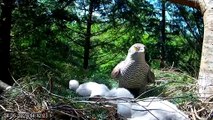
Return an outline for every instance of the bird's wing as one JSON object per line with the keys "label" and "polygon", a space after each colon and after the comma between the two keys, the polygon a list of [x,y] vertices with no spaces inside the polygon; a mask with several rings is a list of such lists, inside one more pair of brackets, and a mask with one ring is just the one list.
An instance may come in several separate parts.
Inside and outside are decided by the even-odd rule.
{"label": "bird's wing", "polygon": [[149,83],[154,83],[155,81],[155,76],[153,72],[152,72],[150,68],[147,74],[148,82]]}
{"label": "bird's wing", "polygon": [[115,66],[111,73],[111,77],[113,78],[117,78],[120,74],[121,67],[123,66],[124,62],[125,61],[121,61],[120,63]]}

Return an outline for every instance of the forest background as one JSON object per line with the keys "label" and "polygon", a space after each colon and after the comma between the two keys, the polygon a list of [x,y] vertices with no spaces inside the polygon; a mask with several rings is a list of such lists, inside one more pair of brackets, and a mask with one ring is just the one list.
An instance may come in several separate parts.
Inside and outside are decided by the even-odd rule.
{"label": "forest background", "polygon": [[[13,10],[11,20],[12,29],[11,29],[10,60],[10,75],[17,80],[24,80],[32,85],[40,84],[44,86],[49,86],[49,82],[53,80],[56,88],[54,92],[62,94],[67,92],[69,79],[77,79],[81,82],[90,81],[95,81],[100,83],[104,83],[109,86],[113,86],[113,81],[110,76],[111,71],[116,64],[125,58],[128,48],[134,43],[139,42],[146,45],[146,59],[148,63],[153,69],[158,70],[164,68],[172,68],[177,71],[184,72],[194,77],[198,76],[201,55],[201,51],[203,36],[203,24],[201,12],[196,9],[160,0],[143,0],[139,1],[129,0],[57,0],[25,0],[27,1],[17,0],[12,5]],[[2,9],[0,12],[2,17]]]}

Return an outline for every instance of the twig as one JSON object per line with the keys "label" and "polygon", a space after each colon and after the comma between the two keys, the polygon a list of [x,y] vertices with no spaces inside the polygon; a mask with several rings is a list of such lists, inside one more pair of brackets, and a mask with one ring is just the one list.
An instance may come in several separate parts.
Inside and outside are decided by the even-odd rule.
{"label": "twig", "polygon": [[137,103],[138,105],[145,109],[145,110],[131,109],[134,110],[143,111],[147,111],[154,117],[158,120],[160,119],[156,117],[150,110],[151,109],[148,109],[144,106],[141,105]]}
{"label": "twig", "polygon": [[18,111],[20,111],[20,108],[18,104],[15,100],[12,101],[16,104]]}
{"label": "twig", "polygon": [[16,79],[15,81],[15,79],[10,71],[9,69],[9,72],[12,79],[15,83],[16,84],[19,86],[21,86],[17,81]]}
{"label": "twig", "polygon": [[7,112],[11,112],[11,111],[6,109],[6,108],[1,105],[0,104],[0,108]]}
{"label": "twig", "polygon": [[170,82],[167,83],[157,87],[155,87],[146,91],[139,95],[136,99],[140,98],[140,97],[149,92],[155,89],[157,89],[163,86],[167,86],[165,85],[169,83]]}
{"label": "twig", "polygon": [[193,120],[197,120],[196,119],[193,109],[190,107],[192,118]]}
{"label": "twig", "polygon": [[211,110],[208,115],[208,119],[209,118],[213,117],[211,116],[213,112],[213,110]]}
{"label": "twig", "polygon": [[170,72],[172,70],[174,66],[174,62],[172,62],[172,65],[169,70]]}
{"label": "twig", "polygon": [[196,111],[198,112],[200,112],[206,109],[203,107],[199,110]]}
{"label": "twig", "polygon": [[195,107],[193,107],[194,111],[194,113],[197,119],[202,120],[202,119],[197,113],[197,109],[196,111]]}
{"label": "twig", "polygon": [[[62,114],[75,118],[80,119],[78,118],[83,117],[79,115],[79,112],[83,111],[80,109],[75,109],[68,105],[59,105],[57,106],[52,106],[50,109],[50,110],[55,111],[61,114]],[[67,113],[68,112],[70,113]],[[76,114],[73,114],[74,113]]]}
{"label": "twig", "polygon": [[46,101],[42,101],[42,108],[48,110],[49,110],[49,109],[48,105]]}
{"label": "twig", "polygon": [[65,112],[58,110],[54,110],[57,112],[68,116],[71,117],[77,118],[77,116],[72,115]]}
{"label": "twig", "polygon": [[67,98],[56,94],[52,93],[44,87],[42,86],[41,85],[42,89],[43,89],[49,94],[59,98],[64,99],[71,100]]}

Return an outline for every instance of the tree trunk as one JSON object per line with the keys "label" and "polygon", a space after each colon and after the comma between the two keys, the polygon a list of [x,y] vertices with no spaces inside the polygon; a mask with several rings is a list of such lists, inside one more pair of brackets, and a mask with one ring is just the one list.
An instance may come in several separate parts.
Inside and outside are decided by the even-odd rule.
{"label": "tree trunk", "polygon": [[196,8],[199,8],[203,14],[204,28],[204,35],[203,40],[202,53],[200,65],[200,69],[198,79],[198,94],[201,100],[203,101],[210,100],[209,98],[212,98],[213,94],[213,1],[211,0],[169,0],[169,1],[180,4],[185,5]]}
{"label": "tree trunk", "polygon": [[88,69],[89,62],[90,50],[91,45],[90,41],[91,35],[92,18],[93,10],[93,0],[91,0],[90,3],[89,8],[89,12],[87,20],[86,37],[85,35],[84,53],[84,60],[83,67],[84,69]]}
{"label": "tree trunk", "polygon": [[165,22],[166,24],[165,17],[166,17],[165,14],[165,8],[166,10],[165,6],[166,4],[165,0],[162,0],[162,18],[160,26],[161,28],[161,35],[160,39],[161,53],[161,58],[160,67],[163,68],[165,67],[165,60],[166,56],[165,51],[165,41],[166,37],[165,30]]}
{"label": "tree trunk", "polygon": [[[208,99],[208,98],[213,96],[213,2],[210,2],[210,0],[207,4],[206,9],[204,12],[203,16],[204,22],[204,36],[202,50],[202,55],[200,64],[200,68],[198,80],[198,88],[199,96],[200,96],[202,100],[204,100]],[[207,1],[209,0],[205,0]]]}
{"label": "tree trunk", "polygon": [[9,66],[10,46],[10,42],[11,38],[10,34],[11,28],[11,18],[13,7],[14,0],[3,0],[1,4],[1,11],[2,9],[0,20],[0,80],[1,80],[6,83],[10,85],[14,84],[13,83],[13,81],[11,79],[9,71]]}

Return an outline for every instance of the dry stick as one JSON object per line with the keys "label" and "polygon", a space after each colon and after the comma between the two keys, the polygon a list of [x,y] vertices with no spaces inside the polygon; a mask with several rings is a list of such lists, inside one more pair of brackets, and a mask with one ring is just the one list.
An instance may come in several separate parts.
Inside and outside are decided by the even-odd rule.
{"label": "dry stick", "polygon": [[213,99],[213,95],[209,96],[204,102],[205,103],[213,103],[213,102],[209,102]]}
{"label": "dry stick", "polygon": [[2,109],[6,112],[11,112],[11,111],[6,109],[6,108],[1,105],[0,106],[1,110]]}
{"label": "dry stick", "polygon": [[196,117],[195,117],[193,109],[190,107],[191,113],[193,120],[196,120]]}
{"label": "dry stick", "polygon": [[155,87],[144,92],[137,97],[136,100],[143,95],[153,90],[161,87],[164,86],[169,83],[169,82],[161,86]]}
{"label": "dry stick", "polygon": [[[79,115],[80,116],[77,111],[78,110],[82,111],[80,110],[82,109],[73,109],[73,108],[68,105],[64,105],[60,107],[64,108],[68,107],[69,111],[70,109],[71,108],[71,110],[75,112],[76,114],[74,117],[79,119]],[[66,115],[68,115],[72,117],[74,116],[70,114],[62,111],[59,112],[66,113]],[[51,109],[58,111],[60,110],[57,110],[57,105],[56,107]],[[84,119],[83,117],[80,118]],[[66,108],[66,110],[67,110],[67,109]],[[76,117],[76,115],[77,115],[77,116]],[[85,120],[86,120],[87,119],[85,119]]]}
{"label": "dry stick", "polygon": [[24,87],[25,86],[21,87],[21,85],[16,81],[18,80],[15,80],[15,79],[11,73],[9,70],[9,72],[11,77],[15,83],[16,84],[20,87],[22,88],[20,88],[21,92],[25,94],[25,95],[29,95],[24,91],[23,91],[22,87],[23,89]]}
{"label": "dry stick", "polygon": [[49,94],[59,98],[64,99],[71,100],[67,98],[56,94],[52,93],[44,87],[42,85],[41,88],[47,92]]}
{"label": "dry stick", "polygon": [[213,111],[212,109],[208,115],[208,118],[210,118]]}
{"label": "dry stick", "polygon": [[153,97],[147,106],[148,106],[153,102],[155,98]]}
{"label": "dry stick", "polygon": [[[118,100],[122,100],[128,102],[133,101],[137,101],[135,99],[128,97],[119,97],[107,98],[97,97],[93,97],[92,98],[100,100],[100,102],[98,101],[87,101],[89,100],[85,101],[80,100],[82,101],[73,101],[77,103],[77,102],[84,103],[89,103],[93,104],[98,103],[111,103],[107,101],[113,100],[111,101],[116,100],[114,101]],[[88,99],[92,97],[77,97],[76,99],[79,98],[77,99],[81,98]],[[101,101],[102,100],[104,101]]]}
{"label": "dry stick", "polygon": [[198,118],[199,120],[203,119],[197,114],[197,109],[196,111],[195,107],[193,107],[196,118]]}
{"label": "dry stick", "polygon": [[166,104],[162,103],[163,104],[169,107],[180,114],[184,117],[186,117],[182,112],[178,111],[170,106]]}
{"label": "dry stick", "polygon": [[198,112],[200,112],[206,109],[203,107],[200,109],[196,111]]}
{"label": "dry stick", "polygon": [[17,81],[16,79],[15,81],[15,79],[11,73],[9,69],[9,72],[12,79],[15,83],[16,84],[19,86],[21,86]]}
{"label": "dry stick", "polygon": [[68,116],[71,117],[78,118],[76,116],[69,114],[65,112],[59,110],[55,110],[55,111]]}
{"label": "dry stick", "polygon": [[49,80],[48,79],[49,83],[49,88],[50,86],[49,90],[51,94],[52,93],[54,88],[53,89],[54,85],[53,87],[53,81],[51,76],[52,75],[48,73],[47,75]]}
{"label": "dry stick", "polygon": [[77,117],[78,120],[80,116],[76,110],[74,110],[75,113]]}
{"label": "dry stick", "polygon": [[[150,110],[143,106],[137,103],[138,105],[145,109],[146,112],[147,110],[150,114],[158,120],[160,119],[156,117]],[[137,110],[138,109],[131,109],[133,110]],[[140,111],[144,111],[144,110],[138,110]]]}
{"label": "dry stick", "polygon": [[19,112],[20,112],[20,108],[18,104],[14,99],[13,101],[16,105]]}
{"label": "dry stick", "polygon": [[166,104],[161,102],[162,101],[164,101],[158,98],[153,97],[149,102],[150,103],[146,106],[149,106],[154,100],[155,99],[159,100],[157,101],[160,102],[165,105],[172,109],[180,114],[185,117],[185,115],[179,111],[176,111],[178,110]]}
{"label": "dry stick", "polygon": [[42,108],[48,110],[49,110],[49,108],[47,102],[43,100],[42,103]]}
{"label": "dry stick", "polygon": [[174,66],[174,62],[172,62],[172,65],[169,70],[170,72],[172,70]]}

